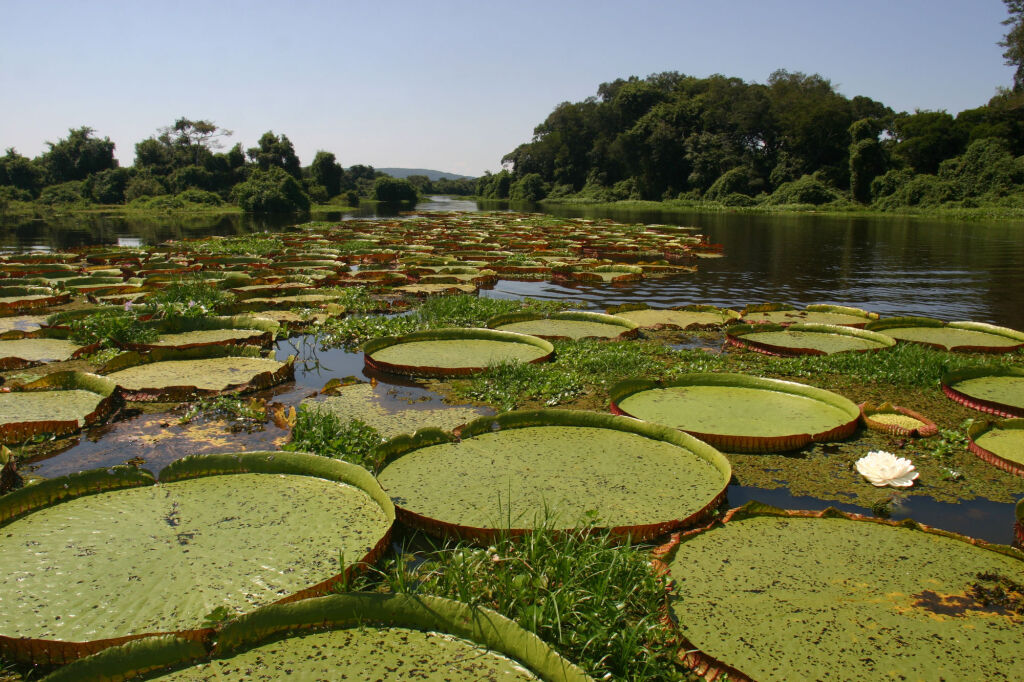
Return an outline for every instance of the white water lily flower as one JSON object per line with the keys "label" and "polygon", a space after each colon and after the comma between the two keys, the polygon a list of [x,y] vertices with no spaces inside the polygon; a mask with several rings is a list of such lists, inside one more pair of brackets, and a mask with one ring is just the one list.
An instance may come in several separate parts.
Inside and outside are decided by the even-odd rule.
{"label": "white water lily flower", "polygon": [[866,456],[856,461],[855,465],[858,472],[875,486],[910,487],[919,475],[910,459],[898,458],[893,454],[885,451],[870,451]]}

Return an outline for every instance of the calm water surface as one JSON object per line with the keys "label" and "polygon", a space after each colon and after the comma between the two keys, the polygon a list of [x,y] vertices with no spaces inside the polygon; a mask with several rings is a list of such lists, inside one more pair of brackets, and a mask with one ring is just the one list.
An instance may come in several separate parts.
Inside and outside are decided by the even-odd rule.
{"label": "calm water surface", "polygon": [[[609,217],[624,222],[663,223],[695,226],[713,242],[723,244],[725,258],[699,260],[697,273],[669,280],[652,280],[619,286],[563,286],[550,283],[501,282],[481,295],[501,297],[571,298],[595,309],[626,302],[645,302],[655,307],[702,303],[738,308],[748,304],[775,301],[794,304],[831,303],[856,306],[885,315],[922,315],[948,320],[977,320],[1024,330],[1024,225],[1013,223],[962,223],[901,218],[871,218],[807,215],[782,217],[729,214],[654,213],[561,208],[551,212],[568,217]],[[287,229],[295,218],[258,218],[237,216],[135,221],[101,216],[86,218],[0,224],[0,249],[11,251],[72,248],[87,245],[116,244],[119,239],[139,239],[144,244],[216,234],[228,235]],[[142,415],[90,431],[57,456],[35,463],[39,475],[54,476],[89,467],[108,466],[140,455],[154,471],[195,448],[187,443],[173,446],[174,416]],[[979,500],[952,505],[913,495],[894,511],[894,518],[912,517],[924,523],[1002,543],[1011,542],[1013,505]],[[310,336],[279,342],[278,356],[299,355],[295,382],[267,394],[268,399],[293,406],[332,378],[353,375],[364,377],[361,355],[318,348]],[[784,489],[765,490],[731,484],[728,494],[732,506],[753,499],[789,508],[821,509],[831,505],[863,513],[866,509],[805,497],[793,497]],[[438,398],[416,386],[378,375],[378,392],[404,407],[410,397]],[[251,449],[276,447],[287,434],[270,424],[263,433],[229,435],[228,440]],[[476,210],[475,202],[442,199],[420,205],[423,210]],[[327,219],[341,220],[359,216],[337,214]],[[166,441],[152,435],[162,429],[168,433]]]}

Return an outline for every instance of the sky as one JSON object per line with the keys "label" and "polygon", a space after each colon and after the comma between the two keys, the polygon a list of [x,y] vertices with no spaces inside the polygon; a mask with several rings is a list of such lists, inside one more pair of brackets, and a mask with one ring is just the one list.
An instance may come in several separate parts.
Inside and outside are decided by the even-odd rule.
{"label": "sky", "polygon": [[985,104],[1002,87],[1011,86],[1013,70],[1001,57],[1006,9],[1002,0],[522,0],[507,2],[447,0],[173,0],[0,0],[0,148],[35,157],[73,128],[88,126],[116,143],[116,155],[123,167],[133,163],[134,145],[180,117],[209,120],[234,132],[225,142],[250,147],[268,130],[289,136],[303,165],[309,165],[318,149],[333,152],[343,165],[425,168],[473,176],[500,170],[500,158],[531,138],[534,129],[559,103],[592,97],[601,83],[671,70],[702,78],[716,73],[764,84],[775,69],[821,74],[844,96],[866,95],[899,111],[944,110],[953,114]]}

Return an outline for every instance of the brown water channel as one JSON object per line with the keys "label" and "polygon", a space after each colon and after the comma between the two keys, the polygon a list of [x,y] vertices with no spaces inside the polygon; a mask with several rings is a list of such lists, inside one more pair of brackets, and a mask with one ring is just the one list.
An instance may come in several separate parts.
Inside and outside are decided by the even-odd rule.
{"label": "brown water channel", "polygon": [[[695,225],[714,242],[724,244],[725,258],[700,260],[698,273],[671,280],[649,280],[621,286],[601,285],[567,287],[549,283],[503,282],[480,295],[499,297],[571,298],[596,311],[623,302],[641,301],[656,307],[701,303],[732,307],[771,301],[795,304],[836,303],[861,307],[885,315],[925,315],[947,320],[973,320],[1024,329],[1024,308],[1019,295],[1024,276],[1024,226],[1007,223],[962,223],[900,218],[856,218],[813,215],[786,217],[721,214],[664,214],[565,209],[558,214],[613,218],[619,221]],[[93,429],[68,443],[68,449],[25,467],[47,477],[139,459],[153,472],[186,453],[275,449],[285,442],[287,431],[269,423],[260,431],[232,433],[221,423],[183,427],[177,424],[180,411],[130,414],[127,419]],[[295,219],[262,221],[237,217],[135,222],[97,216],[86,221],[0,225],[0,246],[13,250],[63,248],[135,238],[148,245],[167,239],[283,229]],[[912,495],[892,508],[893,519],[910,517],[927,524],[1000,543],[1011,542],[1013,505],[981,499],[952,504]],[[364,379],[362,354],[320,349],[312,336],[278,342],[278,359],[297,354],[296,381],[259,396],[292,407],[321,388],[329,379],[353,375]],[[753,499],[788,508],[821,509],[830,506],[870,514],[870,510],[848,504],[790,495],[786,489],[762,489],[732,484],[727,491],[731,507]],[[376,390],[383,403],[398,409],[439,407],[440,397],[408,380],[378,375]],[[470,201],[425,203],[428,210],[472,209]]]}

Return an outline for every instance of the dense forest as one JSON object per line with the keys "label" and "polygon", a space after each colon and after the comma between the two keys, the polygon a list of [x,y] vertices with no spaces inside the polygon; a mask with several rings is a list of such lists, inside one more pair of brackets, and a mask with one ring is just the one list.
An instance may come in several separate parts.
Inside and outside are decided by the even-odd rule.
{"label": "dense forest", "polygon": [[1024,0],[1004,0],[1010,13],[1002,46],[1007,65],[1016,66],[1013,89],[1002,90],[985,105],[952,115],[944,111],[895,112],[887,105],[862,96],[846,98],[821,76],[778,70],[762,85],[720,75],[701,78],[670,72],[600,84],[596,95],[581,102],[562,102],[534,131],[533,139],[503,157],[504,171],[478,179],[478,195],[495,198],[606,201],[633,199],[711,201],[734,206],[785,204],[869,204],[876,209],[993,204],[1024,208]]}
{"label": "dense forest", "polygon": [[476,183],[470,179],[432,181],[424,175],[397,180],[362,164],[343,168],[332,152],[318,151],[309,166],[303,167],[288,136],[269,131],[261,136],[256,146],[246,149],[239,142],[226,151],[219,151],[231,132],[205,120],[182,118],[135,145],[135,161],[132,167],[121,167],[115,156],[115,144],[107,138],[99,138],[89,126],[70,130],[67,137],[47,143],[48,151],[33,159],[23,156],[11,148],[0,159],[0,208],[15,202],[78,207],[125,204],[141,210],[168,210],[236,204],[245,211],[288,212],[308,209],[311,204],[358,205],[362,197],[382,201],[414,201],[419,194],[473,194]]}
{"label": "dense forest", "polygon": [[993,97],[986,105],[954,115],[941,111],[895,112],[884,104],[862,96],[848,98],[836,92],[830,82],[818,75],[775,71],[764,85],[718,75],[699,78],[671,72],[601,84],[597,96],[576,103],[563,102],[535,129],[533,138],[504,157],[507,170],[478,180],[479,195],[528,199],[573,197],[601,201],[629,199],[705,199],[730,205],[777,204],[825,204],[845,199],[884,208],[1000,200],[1024,206],[1024,92],[1010,89]]}

